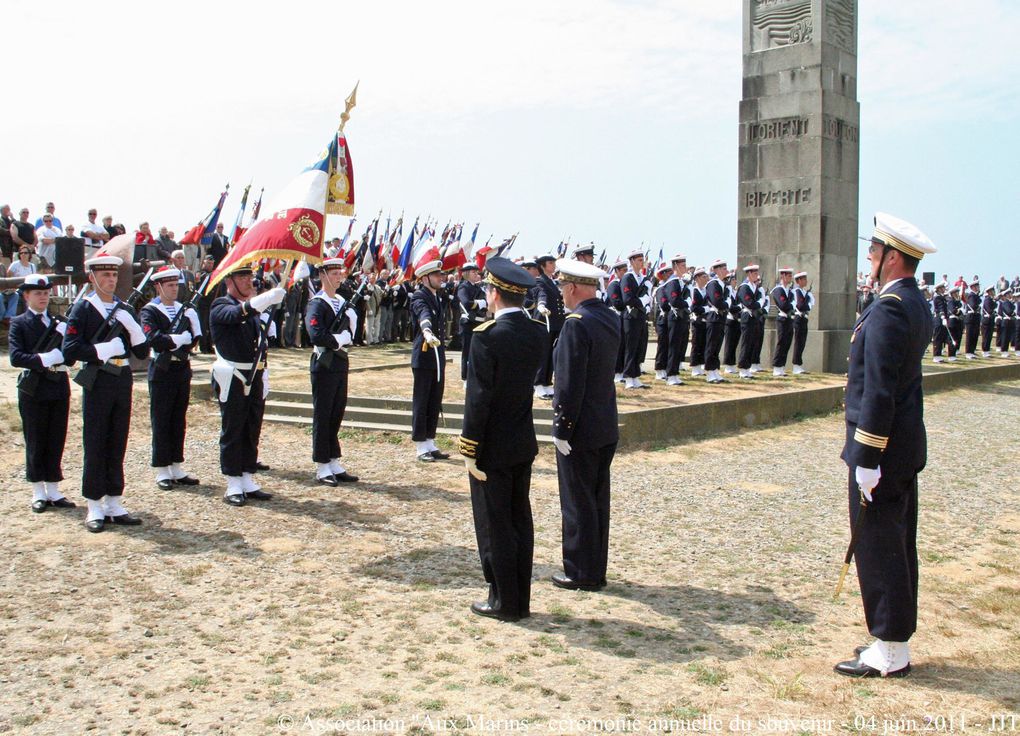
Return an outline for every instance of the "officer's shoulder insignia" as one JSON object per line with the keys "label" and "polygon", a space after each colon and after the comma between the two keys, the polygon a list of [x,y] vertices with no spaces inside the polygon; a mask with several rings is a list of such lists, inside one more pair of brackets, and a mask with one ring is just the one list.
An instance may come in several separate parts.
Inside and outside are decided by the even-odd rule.
{"label": "officer's shoulder insignia", "polygon": [[898,295],[894,293],[884,294],[880,295],[880,299],[894,298],[899,301],[902,301],[902,298]]}
{"label": "officer's shoulder insignia", "polygon": [[581,319],[582,315],[578,313],[570,313],[566,315],[567,320],[568,319]]}
{"label": "officer's shoulder insignia", "polygon": [[496,320],[488,320],[481,323],[474,328],[474,332],[480,332],[486,330],[490,328],[495,324]]}

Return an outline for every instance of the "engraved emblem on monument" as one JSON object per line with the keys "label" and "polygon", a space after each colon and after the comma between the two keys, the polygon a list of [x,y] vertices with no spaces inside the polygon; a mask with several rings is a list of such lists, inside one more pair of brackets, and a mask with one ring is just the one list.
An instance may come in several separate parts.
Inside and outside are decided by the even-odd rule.
{"label": "engraved emblem on monument", "polygon": [[855,53],[855,47],[854,0],[831,0],[826,9],[827,23],[827,39],[835,45],[850,53]]}
{"label": "engraved emblem on monument", "polygon": [[[812,41],[812,26],[811,0],[751,0],[751,52],[759,51]],[[851,9],[851,29],[852,27],[852,7]]]}

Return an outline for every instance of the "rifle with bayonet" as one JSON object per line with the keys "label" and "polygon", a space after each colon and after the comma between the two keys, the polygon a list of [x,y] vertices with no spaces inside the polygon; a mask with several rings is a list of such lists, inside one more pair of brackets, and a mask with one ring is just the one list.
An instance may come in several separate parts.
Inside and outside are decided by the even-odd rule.
{"label": "rifle with bayonet", "polygon": [[[329,329],[329,335],[342,333],[345,329],[350,331],[350,318],[347,312],[348,308],[356,308],[362,298],[364,290],[368,283],[368,277],[365,276],[358,288],[342,307],[334,317]],[[335,351],[326,349],[322,354],[318,355],[317,363],[327,369],[332,363]]]}
{"label": "rifle with bayonet", "polygon": [[[119,338],[125,328],[117,318],[117,311],[125,305],[132,308],[141,300],[145,288],[148,284],[156,267],[150,267],[139,285],[133,289],[126,300],[117,300],[113,308],[102,325],[98,329],[92,339],[93,345]],[[105,361],[100,365],[86,363],[73,379],[87,391],[93,387],[100,371],[119,375],[120,367],[111,365],[109,361]]]}
{"label": "rifle with bayonet", "polygon": [[[187,317],[187,310],[192,309],[197,310],[198,301],[203,296],[212,273],[208,271],[190,298],[177,313],[171,323],[166,334],[171,335],[179,333],[182,324]],[[179,348],[158,353],[151,363],[156,370],[166,370],[174,355],[183,360],[191,350],[191,345],[184,345]]]}

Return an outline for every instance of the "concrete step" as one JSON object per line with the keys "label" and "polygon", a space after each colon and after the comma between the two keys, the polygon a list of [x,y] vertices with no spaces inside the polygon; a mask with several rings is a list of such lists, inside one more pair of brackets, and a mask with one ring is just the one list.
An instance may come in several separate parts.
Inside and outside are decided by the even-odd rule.
{"label": "concrete step", "polygon": [[[376,421],[349,420],[346,414],[341,429],[381,431],[406,434],[410,432],[410,421],[409,416],[406,424],[400,424]],[[311,415],[306,416],[291,414],[266,413],[263,417],[265,421],[303,427],[310,427],[312,423]],[[448,420],[445,424],[441,421],[437,429],[437,434],[452,436],[460,436],[460,426],[453,427]],[[540,433],[536,435],[538,443],[552,443],[551,435]]]}

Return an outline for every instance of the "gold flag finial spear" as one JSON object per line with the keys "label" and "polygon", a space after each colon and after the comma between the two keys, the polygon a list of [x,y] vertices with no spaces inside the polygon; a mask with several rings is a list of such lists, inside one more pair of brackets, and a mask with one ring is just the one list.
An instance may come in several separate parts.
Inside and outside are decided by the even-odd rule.
{"label": "gold flag finial spear", "polygon": [[339,132],[343,132],[345,126],[350,117],[350,112],[356,105],[356,94],[360,80],[356,83],[355,87],[345,101],[345,110],[341,115],[341,120],[339,128]]}

